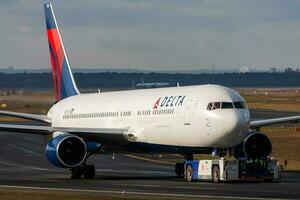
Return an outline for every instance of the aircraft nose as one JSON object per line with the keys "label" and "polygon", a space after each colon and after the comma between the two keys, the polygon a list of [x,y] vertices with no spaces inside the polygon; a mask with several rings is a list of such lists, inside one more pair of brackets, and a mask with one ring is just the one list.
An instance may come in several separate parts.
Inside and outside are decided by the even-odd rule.
{"label": "aircraft nose", "polygon": [[225,129],[229,134],[232,133],[236,133],[240,134],[247,130],[248,122],[247,118],[244,113],[239,111],[235,111],[235,112],[228,113],[226,116],[225,122],[224,127],[225,125]]}

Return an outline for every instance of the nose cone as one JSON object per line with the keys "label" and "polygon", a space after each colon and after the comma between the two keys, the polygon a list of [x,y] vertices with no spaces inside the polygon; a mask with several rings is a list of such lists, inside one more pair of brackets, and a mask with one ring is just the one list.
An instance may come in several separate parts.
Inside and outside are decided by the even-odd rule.
{"label": "nose cone", "polygon": [[249,114],[244,110],[234,110],[226,115],[224,127],[228,135],[242,136],[249,131]]}

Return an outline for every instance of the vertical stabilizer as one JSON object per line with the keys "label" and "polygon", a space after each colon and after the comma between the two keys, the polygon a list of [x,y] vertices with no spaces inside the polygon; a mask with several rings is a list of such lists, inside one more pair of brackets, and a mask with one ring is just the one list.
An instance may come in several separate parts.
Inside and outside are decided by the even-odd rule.
{"label": "vertical stabilizer", "polygon": [[46,23],[49,46],[50,54],[50,59],[52,67],[52,75],[54,87],[54,94],[57,102],[61,100],[70,96],[78,95],[79,92],[75,83],[66,52],[65,51],[64,47],[54,14],[51,3],[44,4],[44,8]]}

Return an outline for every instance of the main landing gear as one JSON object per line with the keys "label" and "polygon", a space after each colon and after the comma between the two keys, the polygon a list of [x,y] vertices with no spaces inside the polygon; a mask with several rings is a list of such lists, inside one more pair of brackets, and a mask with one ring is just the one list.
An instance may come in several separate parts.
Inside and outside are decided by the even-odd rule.
{"label": "main landing gear", "polygon": [[85,163],[81,165],[70,169],[70,178],[75,179],[80,179],[83,175],[83,178],[88,179],[93,179],[95,176],[95,166],[93,165],[86,165]]}
{"label": "main landing gear", "polygon": [[89,153],[87,156],[85,161],[80,165],[76,167],[70,168],[69,174],[70,172],[70,178],[73,179],[80,179],[83,175],[83,178],[87,179],[91,179],[95,178],[95,166],[93,165],[88,165],[87,166],[86,161],[92,154],[93,153]]}

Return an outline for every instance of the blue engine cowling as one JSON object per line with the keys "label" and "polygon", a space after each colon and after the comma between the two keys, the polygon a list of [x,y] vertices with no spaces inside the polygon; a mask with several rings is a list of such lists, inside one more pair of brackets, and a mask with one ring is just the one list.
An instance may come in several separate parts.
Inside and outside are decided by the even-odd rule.
{"label": "blue engine cowling", "polygon": [[86,158],[87,154],[87,146],[85,142],[79,137],[71,134],[60,134],[50,140],[47,145],[46,150],[46,155],[49,161],[54,165],[58,167],[70,168],[78,166],[84,162]]}

